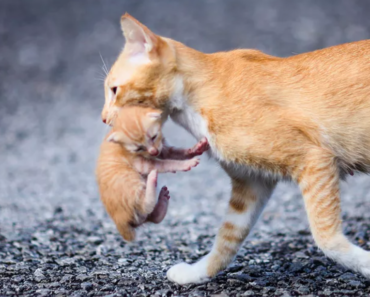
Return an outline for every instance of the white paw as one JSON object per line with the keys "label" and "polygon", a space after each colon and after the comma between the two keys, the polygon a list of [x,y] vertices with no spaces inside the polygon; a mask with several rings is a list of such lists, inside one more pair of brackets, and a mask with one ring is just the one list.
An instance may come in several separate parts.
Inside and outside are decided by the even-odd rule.
{"label": "white paw", "polygon": [[209,278],[206,272],[206,267],[199,262],[191,265],[183,262],[175,265],[170,268],[167,272],[167,278],[173,282],[182,285],[194,283],[201,283],[207,281]]}

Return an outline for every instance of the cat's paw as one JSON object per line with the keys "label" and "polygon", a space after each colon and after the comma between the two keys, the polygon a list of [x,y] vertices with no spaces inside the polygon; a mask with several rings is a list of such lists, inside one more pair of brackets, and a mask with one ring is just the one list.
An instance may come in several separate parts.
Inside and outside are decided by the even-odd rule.
{"label": "cat's paw", "polygon": [[193,148],[189,149],[188,154],[188,156],[192,157],[201,155],[205,152],[210,148],[208,141],[206,137],[205,137],[201,139]]}
{"label": "cat's paw", "polygon": [[171,281],[176,283],[180,285],[184,285],[194,283],[201,283],[207,281],[209,278],[204,267],[197,267],[199,266],[199,262],[198,262],[194,264],[188,264],[183,262],[175,265],[170,268],[167,272],[167,278]]}
{"label": "cat's paw", "polygon": [[182,169],[180,170],[185,171],[190,171],[191,169],[191,168],[195,167],[199,164],[200,160],[197,158],[193,158],[189,160],[187,160],[182,162]]}

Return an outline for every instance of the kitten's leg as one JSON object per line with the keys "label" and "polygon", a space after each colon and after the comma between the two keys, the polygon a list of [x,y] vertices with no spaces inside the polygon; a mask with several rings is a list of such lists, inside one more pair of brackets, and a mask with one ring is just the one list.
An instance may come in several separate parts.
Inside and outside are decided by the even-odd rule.
{"label": "kitten's leg", "polygon": [[188,160],[145,160],[141,158],[135,163],[135,168],[139,173],[144,174],[148,174],[151,170],[156,170],[160,173],[174,172],[179,171],[188,171],[192,169],[190,168],[196,167],[199,163],[199,159],[195,158]]}
{"label": "kitten's leg", "polygon": [[313,236],[317,244],[327,256],[347,267],[359,272],[370,278],[370,253],[353,244],[344,236],[342,231],[340,201],[339,178],[339,171],[334,157],[325,151],[315,150],[310,153],[304,167],[297,171],[296,177],[302,192]]}
{"label": "kitten's leg", "polygon": [[183,149],[167,146],[165,143],[161,153],[161,158],[165,159],[182,160],[190,159],[196,156],[202,155],[203,153],[209,149],[208,139],[204,137],[196,144],[191,148],[189,149]]}
{"label": "kitten's leg", "polygon": [[167,273],[167,277],[172,281],[181,285],[185,284],[202,282],[215,275],[230,264],[244,240],[250,232],[258,217],[271,194],[275,184],[274,182],[269,183],[259,179],[252,179],[254,180],[242,181],[232,180],[232,196],[229,203],[228,211],[220,228],[211,252],[194,264],[181,263],[171,267]]}
{"label": "kitten's leg", "polygon": [[142,215],[147,215],[145,221],[153,222],[157,224],[161,222],[164,218],[167,212],[170,197],[169,192],[166,186],[163,186],[159,194],[158,199],[156,195],[157,179],[157,170],[153,170],[148,174],[144,198],[139,206],[139,210]]}
{"label": "kitten's leg", "polygon": [[168,189],[164,186],[161,190],[159,194],[158,201],[154,209],[148,216],[146,220],[147,221],[157,224],[161,222],[164,218],[167,212],[170,196]]}
{"label": "kitten's leg", "polygon": [[140,210],[143,214],[147,214],[152,212],[157,204],[158,200],[156,196],[156,190],[157,184],[158,174],[157,170],[151,170],[149,174],[148,174],[145,192],[145,198],[142,202],[140,206]]}

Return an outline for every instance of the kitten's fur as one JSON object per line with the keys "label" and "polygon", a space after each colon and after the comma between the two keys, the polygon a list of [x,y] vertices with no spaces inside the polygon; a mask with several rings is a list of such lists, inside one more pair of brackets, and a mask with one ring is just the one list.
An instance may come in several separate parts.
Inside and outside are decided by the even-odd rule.
{"label": "kitten's fur", "polygon": [[340,263],[370,278],[370,253],[354,245],[342,233],[339,187],[339,177],[354,171],[369,172],[370,164],[370,41],[359,41],[286,58],[273,57],[255,50],[238,50],[208,54],[201,53],[173,40],[156,35],[138,21],[126,14],[121,18],[121,24],[126,40],[124,49],[110,71],[105,83],[106,102],[102,114],[103,119],[111,119],[119,108],[126,105],[141,105],[161,109],[197,138],[207,137],[214,157],[219,161],[232,180],[232,191],[228,210],[211,252],[199,261],[191,265],[185,263],[177,264],[167,272],[168,278],[180,284],[200,282],[216,274],[231,262],[243,241],[249,233],[279,179],[292,179],[298,183],[302,191],[314,240],[325,254]]}
{"label": "kitten's fur", "polygon": [[191,149],[185,150],[165,146],[161,130],[162,120],[161,116],[162,112],[150,108],[128,107],[120,110],[116,115],[112,129],[102,143],[96,171],[101,198],[109,214],[114,221],[119,231],[125,240],[132,241],[135,237],[135,228],[148,221],[155,223],[161,222],[167,213],[169,194],[167,187],[162,187],[158,199],[156,198],[157,172],[166,172],[187,171],[196,166],[200,161],[193,157],[201,154],[209,148],[207,142],[204,138]]}

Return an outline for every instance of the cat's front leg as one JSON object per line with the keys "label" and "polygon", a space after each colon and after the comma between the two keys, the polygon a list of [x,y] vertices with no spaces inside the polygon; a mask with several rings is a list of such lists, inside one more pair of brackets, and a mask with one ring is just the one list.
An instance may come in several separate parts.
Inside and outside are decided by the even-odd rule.
{"label": "cat's front leg", "polygon": [[205,152],[209,149],[209,145],[208,141],[206,137],[204,137],[197,143],[191,148],[187,149],[175,148],[176,147],[167,146],[165,143],[163,149],[162,147],[161,158],[164,159],[183,160],[190,159],[194,157],[202,155]]}
{"label": "cat's front leg", "polygon": [[240,246],[251,230],[263,208],[271,194],[275,184],[274,182],[266,182],[261,179],[255,179],[242,181],[232,180],[232,194],[226,216],[220,228],[211,252],[194,264],[181,263],[175,265],[168,270],[167,275],[168,279],[181,285],[203,282],[212,277],[225,268],[230,264],[238,251]]}

